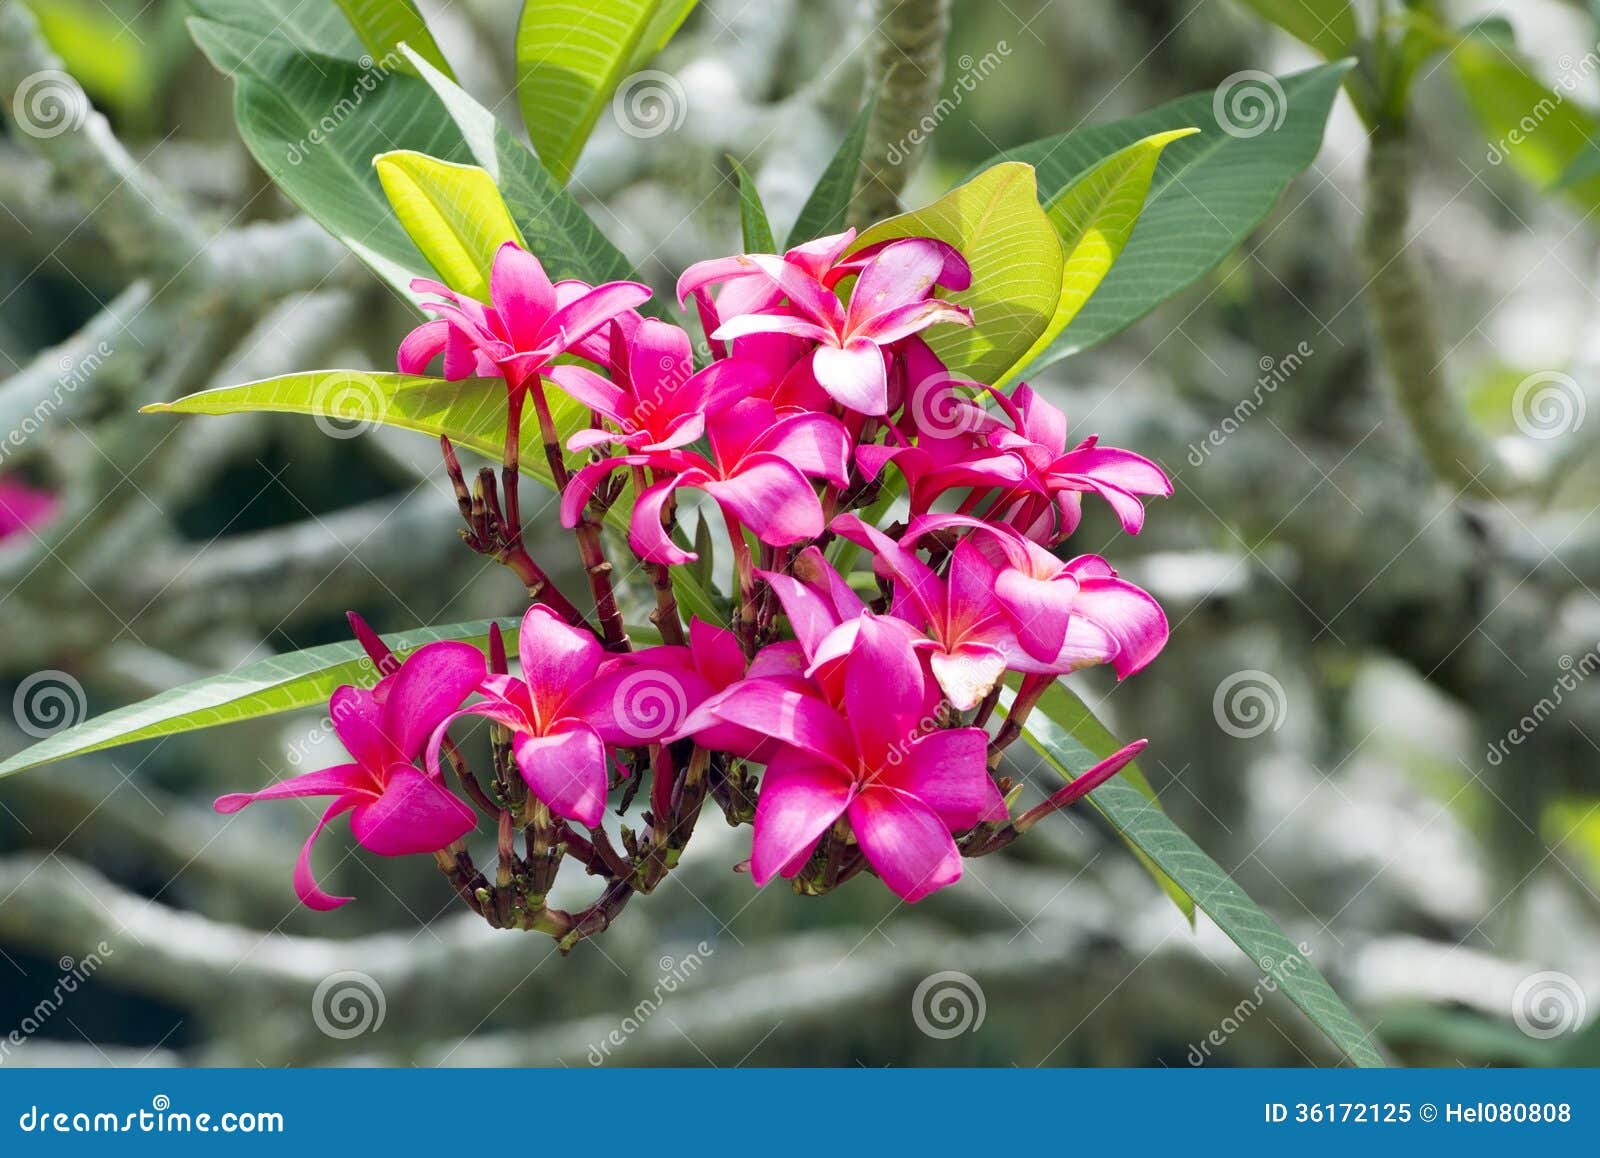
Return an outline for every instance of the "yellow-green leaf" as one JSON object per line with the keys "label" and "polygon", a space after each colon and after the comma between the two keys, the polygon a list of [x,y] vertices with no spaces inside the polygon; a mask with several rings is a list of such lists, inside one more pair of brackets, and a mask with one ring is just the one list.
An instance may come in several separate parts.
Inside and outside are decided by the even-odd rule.
{"label": "yellow-green leaf", "polygon": [[489,173],[476,166],[450,163],[409,150],[380,154],[373,160],[384,190],[404,229],[446,284],[456,291],[487,302],[489,295],[489,277],[495,254],[506,240],[525,243]]}
{"label": "yellow-green leaf", "polygon": [[1114,153],[1062,191],[1046,206],[1046,215],[1060,236],[1065,254],[1060,293],[1053,317],[1030,349],[1009,368],[998,384],[1011,381],[1065,329],[1107,275],[1129,238],[1143,208],[1161,152],[1169,142],[1198,133],[1200,129],[1191,127],[1154,134]]}
{"label": "yellow-green leaf", "polygon": [[[609,0],[604,6],[567,0],[526,0],[518,27],[516,47],[518,95],[528,133],[547,169],[559,182],[567,182],[593,127],[623,78],[667,42],[693,5],[682,0]],[[669,115],[681,115],[685,110],[675,109]]]}
{"label": "yellow-green leaf", "polygon": [[[412,0],[335,0],[374,59],[380,63],[389,59],[401,43],[405,43],[448,76],[453,76],[448,64]],[[396,57],[395,66],[404,68],[404,62]]]}
{"label": "yellow-green leaf", "polygon": [[945,241],[960,251],[972,268],[973,282],[967,290],[944,296],[973,310],[975,323],[971,328],[946,325],[929,330],[925,337],[951,370],[980,381],[993,381],[1021,358],[1033,345],[1053,318],[1062,292],[1063,255],[1060,240],[1037,200],[1034,166],[1018,162],[1005,162],[991,167],[928,206],[881,222],[860,235],[854,249],[893,238],[926,236]]}

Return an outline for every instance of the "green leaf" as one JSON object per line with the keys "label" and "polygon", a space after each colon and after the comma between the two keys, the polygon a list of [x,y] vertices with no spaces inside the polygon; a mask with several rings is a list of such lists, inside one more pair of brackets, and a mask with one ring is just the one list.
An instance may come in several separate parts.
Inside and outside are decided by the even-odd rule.
{"label": "green leaf", "polygon": [[697,0],[663,0],[655,6],[655,12],[641,35],[633,57],[628,64],[627,71],[631,73],[642,68],[667,45],[695,7]]}
{"label": "green leaf", "polygon": [[1105,278],[1125,246],[1139,218],[1160,156],[1167,144],[1199,132],[1191,127],[1155,134],[1114,153],[1054,197],[1046,207],[1046,214],[1060,236],[1065,254],[1060,295],[1053,317],[1028,351],[997,381],[997,385],[1011,381],[1067,327]]}
{"label": "green leaf", "polygon": [[[241,668],[175,688],[135,704],[120,708],[48,737],[0,763],[0,777],[59,760],[138,741],[242,721],[325,703],[335,688],[343,684],[372,685],[376,672],[358,643],[331,644],[277,656]],[[402,656],[429,642],[460,639],[486,649],[489,620],[416,630],[385,637],[391,648]],[[500,620],[512,648],[520,621]]]}
{"label": "green leaf", "polygon": [[1063,247],[1037,199],[1034,167],[1011,161],[991,167],[927,207],[879,222],[857,238],[854,249],[892,238],[930,236],[949,243],[962,253],[971,267],[973,279],[968,290],[943,295],[973,310],[975,324],[971,328],[944,324],[923,335],[953,372],[979,381],[993,382],[1029,350],[1053,317],[1062,295]]}
{"label": "green leaf", "polygon": [[509,240],[526,247],[491,176],[481,167],[444,162],[413,151],[395,151],[376,156],[373,162],[383,188],[404,230],[449,287],[481,301],[488,301],[490,273],[500,246]]}
{"label": "green leaf", "polygon": [[[253,412],[272,412],[308,415],[345,424],[383,424],[439,437],[446,434],[456,445],[496,461],[502,456],[506,414],[503,383],[497,379],[475,379],[453,382],[435,378],[352,370],[324,370],[211,389],[172,402],[149,405],[142,412],[220,415]],[[674,591],[684,612],[720,624],[728,619],[712,592],[685,568],[673,568]],[[588,409],[554,388],[548,392],[550,408],[562,440],[588,425]],[[519,461],[520,472],[554,491],[554,479],[543,453],[522,454]],[[631,495],[610,507],[604,522],[614,530],[626,535],[631,511]],[[537,418],[531,406],[523,414],[522,446],[540,446]],[[524,501],[524,518],[556,517],[553,507],[545,517],[533,504]],[[569,468],[580,461],[569,457]]]}
{"label": "green leaf", "polygon": [[1314,49],[1326,59],[1332,60],[1344,54],[1360,37],[1353,5],[1347,0],[1241,0],[1250,8]]}
{"label": "green leaf", "polygon": [[[1271,210],[1290,181],[1311,163],[1320,147],[1325,124],[1349,61],[1342,61],[1276,79],[1283,98],[1259,80],[1274,119],[1254,136],[1233,135],[1218,122],[1213,92],[1192,94],[1133,118],[1076,130],[1009,150],[1000,158],[1037,164],[1039,185],[1047,204],[1112,154],[1154,134],[1196,125],[1201,134],[1171,143],[1162,154],[1140,219],[1114,267],[1068,327],[1031,364],[1032,371],[1113,336],[1215,268]],[[1277,109],[1283,112],[1282,123],[1274,127]]]}
{"label": "green leaf", "polygon": [[1600,123],[1567,94],[1554,92],[1539,79],[1524,59],[1481,35],[1459,39],[1450,59],[1470,109],[1488,143],[1486,158],[1491,166],[1506,163],[1540,190],[1557,186],[1563,195],[1588,214],[1600,207],[1600,166],[1593,161],[1594,141],[1600,138]]}
{"label": "green leaf", "polygon": [[412,0],[337,0],[338,5],[365,46],[374,58],[381,61],[390,56],[403,41],[447,75],[452,75],[449,66]]}
{"label": "green leaf", "polygon": [[461,135],[426,85],[417,77],[298,49],[289,41],[195,19],[189,25],[196,41],[213,63],[235,80],[235,113],[240,133],[258,164],[299,207],[341,241],[401,294],[411,299],[410,280],[428,271],[426,261],[395,218],[371,160],[379,153],[406,148],[448,161],[470,160]]}
{"label": "green leaf", "polygon": [[559,182],[566,183],[600,114],[640,54],[653,55],[677,27],[691,7],[680,0],[611,0],[603,6],[569,0],[526,0],[516,37],[517,91],[528,133],[546,167]]}
{"label": "green leaf", "polygon": [[[1218,864],[1203,852],[1177,825],[1133,784],[1114,778],[1096,789],[1088,798],[1128,841],[1173,880],[1219,926],[1355,1065],[1378,1068],[1386,1064],[1366,1031],[1300,949]],[[1031,744],[1070,780],[1101,758],[1048,715],[1035,709],[1029,716],[1023,733]],[[1001,702],[1010,704],[1010,693],[1004,693]]]}
{"label": "green leaf", "polygon": [[543,168],[535,154],[503,127],[494,115],[421,57],[403,49],[426,83],[432,88],[464,139],[472,160],[490,175],[527,242],[553,280],[576,278],[593,283],[632,278],[633,265],[605,236],[577,201]]}
{"label": "green leaf", "polygon": [[334,5],[296,0],[188,0],[189,5],[200,18],[228,26],[247,36],[247,42],[253,46],[270,39],[286,43],[294,49],[356,62],[365,54],[365,47],[343,14]]}
{"label": "green leaf", "polygon": [[728,160],[736,175],[739,183],[742,239],[745,253],[776,253],[776,243],[761,198],[754,181],[739,162],[730,156]]}
{"label": "green leaf", "polygon": [[875,98],[868,100],[859,113],[807,199],[789,233],[785,248],[790,248],[807,241],[841,232],[845,229],[848,210],[872,113],[876,103]]}

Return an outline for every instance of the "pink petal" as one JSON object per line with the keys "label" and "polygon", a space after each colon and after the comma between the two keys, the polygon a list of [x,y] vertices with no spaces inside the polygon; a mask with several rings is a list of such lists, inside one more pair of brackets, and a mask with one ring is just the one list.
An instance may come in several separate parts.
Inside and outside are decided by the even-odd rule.
{"label": "pink petal", "polygon": [[425,375],[430,362],[445,350],[450,330],[449,322],[441,320],[434,320],[420,324],[409,333],[399,346],[397,354],[397,368],[401,374]]}
{"label": "pink petal", "polygon": [[547,726],[556,716],[559,708],[575,689],[592,678],[604,655],[602,646],[592,633],[573,627],[546,605],[536,604],[526,612],[521,625],[517,648],[525,682],[540,726]]}
{"label": "pink petal", "polygon": [[490,298],[506,329],[508,338],[518,351],[532,350],[540,344],[540,331],[556,308],[556,293],[538,258],[524,250],[514,242],[507,241],[496,253],[490,276]]}
{"label": "pink petal", "polygon": [[1014,389],[1010,400],[1021,420],[1017,431],[1031,441],[1041,445],[1054,456],[1058,456],[1064,451],[1067,434],[1067,421],[1063,412],[1045,400],[1023,382]]}
{"label": "pink petal", "polygon": [[708,623],[694,615],[689,626],[689,644],[697,668],[710,682],[720,689],[743,677],[746,667],[746,661],[736,635],[728,629]]}
{"label": "pink petal", "polygon": [[518,766],[533,795],[550,807],[553,814],[593,827],[601,823],[605,809],[607,774],[605,748],[599,736],[588,725],[574,724],[567,730],[551,735],[536,737],[519,733],[513,740],[513,750]]}
{"label": "pink petal", "polygon": [[839,618],[831,604],[819,593],[788,575],[763,571],[757,573],[771,585],[783,608],[796,638],[804,650],[808,662],[814,662],[815,652],[822,640],[839,625]]}
{"label": "pink petal", "polygon": [[664,508],[676,488],[684,483],[684,475],[667,479],[648,488],[637,497],[630,523],[629,542],[635,553],[646,562],[669,565],[676,565],[696,560],[698,556],[679,547],[673,542],[663,522]]}
{"label": "pink petal", "polygon": [[334,896],[322,890],[316,881],[310,862],[312,848],[317,838],[332,820],[355,807],[362,798],[354,795],[337,798],[325,812],[303,846],[296,863],[293,874],[293,887],[298,899],[308,907],[318,911],[331,911],[351,901],[353,897]]}
{"label": "pink petal", "polygon": [[1074,618],[1082,617],[1100,628],[1117,641],[1119,649],[1113,663],[1120,679],[1146,666],[1164,647],[1169,631],[1165,614],[1155,599],[1136,585],[1120,579],[1100,577],[1089,577],[1081,580],[1080,591],[1074,606]]}
{"label": "pink petal", "polygon": [[776,681],[747,679],[725,691],[714,713],[725,721],[754,729],[843,769],[853,768],[855,757],[854,743],[846,723],[835,710],[818,698],[781,685]]}
{"label": "pink petal", "polygon": [[1025,650],[1036,659],[1048,662],[1059,653],[1065,639],[1078,586],[1069,575],[1058,581],[1040,581],[1018,570],[1006,568],[996,578],[994,592]]}
{"label": "pink petal", "polygon": [[483,653],[469,644],[452,641],[440,641],[423,646],[408,657],[390,684],[383,706],[382,727],[401,759],[409,762],[421,754],[428,740],[439,724],[459,707],[488,673]]}
{"label": "pink petal", "polygon": [[728,341],[758,334],[782,334],[810,341],[827,342],[834,338],[832,331],[809,320],[788,313],[763,311],[741,314],[722,322],[710,337],[717,341]]}
{"label": "pink petal", "polygon": [[912,744],[897,763],[884,765],[875,782],[913,795],[933,809],[950,828],[958,831],[970,827],[993,812],[999,793],[987,767],[988,735],[981,727],[933,731]]}
{"label": "pink petal", "polygon": [[744,256],[730,256],[702,261],[689,266],[678,279],[676,293],[680,307],[686,306],[689,295],[700,289],[728,279],[753,276],[758,272],[751,262]]}
{"label": "pink petal", "polygon": [[539,336],[541,344],[557,341],[559,350],[570,349],[583,339],[624,312],[640,305],[652,295],[648,286],[632,282],[612,282],[599,286],[560,308],[544,323]]}
{"label": "pink petal", "polygon": [[707,679],[692,668],[649,662],[646,651],[629,656],[629,662],[600,675],[569,699],[563,709],[565,716],[585,722],[610,746],[629,747],[657,742],[680,731],[692,708],[709,698],[714,690]]}
{"label": "pink petal", "polygon": [[858,750],[870,766],[881,766],[884,762],[902,759],[918,728],[923,727],[919,717],[925,698],[925,675],[907,634],[868,612],[854,621],[858,626],[854,647],[845,662],[844,705],[847,720],[856,737]]}
{"label": "pink petal", "polygon": [[781,291],[795,310],[810,321],[836,332],[844,325],[845,311],[834,294],[796,264],[773,255],[753,254],[745,258],[754,265]]}
{"label": "pink petal", "polygon": [[544,373],[545,377],[555,382],[565,392],[584,405],[619,422],[632,411],[625,393],[609,381],[588,368],[572,364],[550,366]]}
{"label": "pink petal", "polygon": [[958,880],[962,874],[962,858],[946,824],[928,805],[915,798],[890,788],[871,787],[861,792],[850,803],[848,811],[852,828],[865,857],[888,887],[908,903],[914,903],[933,892]]}
{"label": "pink petal", "polygon": [[1132,452],[1117,448],[1088,444],[1074,449],[1058,458],[1051,466],[1052,473],[1091,476],[1131,494],[1172,495],[1172,485],[1164,471],[1152,461]]}
{"label": "pink petal", "polygon": [[752,449],[773,453],[792,464],[804,475],[823,478],[841,487],[848,484],[851,438],[844,425],[830,415],[818,414],[802,414],[781,421],[766,435],[756,440]]}
{"label": "pink petal", "polygon": [[975,324],[972,312],[965,307],[938,299],[910,304],[871,318],[851,331],[851,340],[869,340],[881,346],[906,338],[936,324],[944,323],[969,326]]}
{"label": "pink petal", "polygon": [[351,815],[351,829],[359,844],[378,855],[391,856],[419,854],[441,849],[472,831],[476,824],[476,817],[470,808],[435,779],[408,765],[396,765],[390,769],[383,793],[374,800],[365,800],[356,806]]}
{"label": "pink petal", "polygon": [[844,812],[852,794],[852,779],[840,769],[807,761],[805,756],[787,749],[771,762],[763,778],[755,819],[751,864],[752,879],[762,887],[778,874],[792,875],[803,866],[803,860],[838,817]]}
{"label": "pink petal", "polygon": [[824,517],[821,505],[812,486],[792,464],[774,455],[756,454],[741,462],[738,474],[723,480],[708,479],[700,487],[767,544],[781,546],[816,537],[824,528]]}
{"label": "pink petal", "polygon": [[828,345],[820,345],[812,354],[812,369],[817,381],[830,397],[849,410],[872,416],[885,415],[888,405],[888,385],[883,353],[874,342],[866,339],[853,339],[845,348]]}
{"label": "pink petal", "polygon": [[560,516],[562,526],[570,529],[578,526],[584,507],[601,481],[614,470],[632,464],[627,457],[616,457],[585,465],[571,477],[561,495]]}
{"label": "pink petal", "polygon": [[633,397],[656,408],[666,405],[685,385],[692,373],[692,350],[688,333],[677,327],[652,318],[644,321],[636,331],[629,350],[629,370]]}
{"label": "pink petal", "polygon": [[382,705],[373,691],[346,685],[338,687],[330,699],[329,715],[336,735],[354,761],[376,774],[396,758],[397,753],[384,731]]}
{"label": "pink petal", "polygon": [[341,797],[360,792],[376,793],[377,785],[373,777],[359,764],[339,765],[293,777],[251,793],[234,793],[221,796],[214,803],[214,810],[222,814],[232,814],[257,801],[327,795]]}

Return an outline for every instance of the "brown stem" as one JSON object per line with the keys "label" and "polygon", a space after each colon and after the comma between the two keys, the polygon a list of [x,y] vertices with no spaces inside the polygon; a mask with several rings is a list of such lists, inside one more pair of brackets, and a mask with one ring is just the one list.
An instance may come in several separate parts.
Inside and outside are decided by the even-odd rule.
{"label": "brown stem", "polygon": [[[657,608],[650,618],[660,632],[664,644],[682,646],[686,641],[681,617],[673,589],[670,568],[663,564],[655,564],[651,566],[652,583]],[[631,469],[636,498],[644,492],[648,485],[644,468],[635,464]],[[663,510],[663,526],[670,532],[671,522],[670,501]]]}
{"label": "brown stem", "polygon": [[1025,676],[1001,729],[988,748],[990,770],[997,768],[1003,751],[1020,737],[1028,716],[1040,698],[1053,682],[1055,676],[1050,674],[1037,675],[1032,674]]}

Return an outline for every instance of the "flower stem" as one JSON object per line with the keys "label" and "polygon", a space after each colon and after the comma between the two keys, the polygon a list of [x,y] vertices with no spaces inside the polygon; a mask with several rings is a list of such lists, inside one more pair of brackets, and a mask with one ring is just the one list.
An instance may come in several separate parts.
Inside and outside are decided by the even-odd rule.
{"label": "flower stem", "polygon": [[[650,617],[660,632],[664,643],[670,645],[682,645],[686,642],[681,617],[672,584],[670,569],[666,564],[653,564],[651,568],[652,584],[656,602],[656,610]],[[644,492],[648,485],[644,468],[635,464],[631,469],[636,498]],[[670,500],[663,512],[663,525],[670,530],[671,520],[668,512],[671,508]]]}
{"label": "flower stem", "polygon": [[989,746],[989,765],[992,770],[998,767],[1002,752],[1020,737],[1028,716],[1055,678],[1052,674],[1031,674],[1025,676],[1002,727]]}

